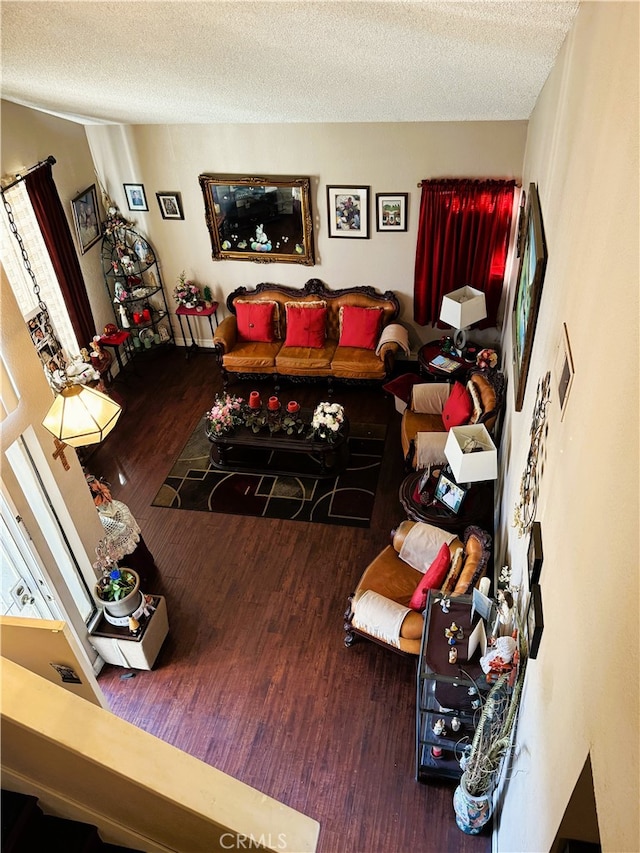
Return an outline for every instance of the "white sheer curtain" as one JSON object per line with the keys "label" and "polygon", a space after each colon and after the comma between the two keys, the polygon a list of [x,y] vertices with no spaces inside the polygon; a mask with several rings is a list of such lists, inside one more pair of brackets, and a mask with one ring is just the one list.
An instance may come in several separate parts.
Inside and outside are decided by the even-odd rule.
{"label": "white sheer curtain", "polygon": [[[40,288],[40,298],[46,304],[54,333],[61,345],[66,358],[71,359],[78,354],[78,347],[66,307],[24,183],[20,182],[3,192],[12,209],[13,217],[27,252],[30,264]],[[1,256],[3,265],[21,311],[25,319],[29,319],[38,306],[38,300],[34,292],[32,280],[25,268],[19,244],[11,230],[7,213],[3,204],[0,218]]]}

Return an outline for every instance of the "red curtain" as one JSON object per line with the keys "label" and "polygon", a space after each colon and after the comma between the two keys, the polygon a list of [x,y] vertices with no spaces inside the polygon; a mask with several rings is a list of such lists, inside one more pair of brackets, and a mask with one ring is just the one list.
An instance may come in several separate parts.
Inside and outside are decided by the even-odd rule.
{"label": "red curtain", "polygon": [[83,278],[70,231],[52,174],[52,165],[49,161],[25,176],[25,184],[67,308],[79,349],[88,346],[95,333],[95,326]]}
{"label": "red curtain", "polygon": [[515,181],[489,180],[447,180],[423,180],[417,243],[414,286],[414,318],[417,323],[435,325],[439,316],[443,295],[468,284],[486,293],[487,319],[480,325],[484,327],[495,326],[501,297],[511,224]]}

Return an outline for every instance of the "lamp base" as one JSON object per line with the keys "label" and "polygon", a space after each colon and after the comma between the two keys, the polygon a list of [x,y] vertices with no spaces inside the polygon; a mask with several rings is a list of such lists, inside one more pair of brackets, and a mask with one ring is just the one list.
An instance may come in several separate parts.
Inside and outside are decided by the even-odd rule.
{"label": "lamp base", "polygon": [[461,355],[466,346],[467,340],[466,330],[462,329],[456,329],[453,335],[453,339],[454,345]]}

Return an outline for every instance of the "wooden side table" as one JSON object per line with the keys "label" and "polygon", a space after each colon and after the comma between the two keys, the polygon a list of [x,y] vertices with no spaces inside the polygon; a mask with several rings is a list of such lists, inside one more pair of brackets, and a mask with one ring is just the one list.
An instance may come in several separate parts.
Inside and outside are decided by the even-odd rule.
{"label": "wooden side table", "polygon": [[212,338],[214,333],[212,317],[215,317],[216,327],[218,326],[218,318],[217,316],[218,302],[213,302],[210,307],[194,308],[187,308],[181,304],[176,310],[176,314],[179,320],[182,336],[186,344],[186,338],[183,325],[183,317],[186,317],[187,324],[192,343],[187,347],[186,358],[189,359],[190,350],[197,350],[198,346],[195,341],[191,324],[190,317],[207,317],[211,332]]}
{"label": "wooden side table", "polygon": [[493,484],[491,480],[472,484],[457,515],[433,498],[438,476],[432,475],[422,496],[416,495],[417,486],[424,472],[420,470],[408,475],[402,482],[399,492],[399,499],[409,519],[429,523],[462,537],[466,528],[474,523],[493,536]]}
{"label": "wooden side table", "polygon": [[142,623],[137,637],[131,636],[128,627],[113,626],[102,617],[90,635],[90,642],[106,663],[127,667],[148,670],[152,669],[163,642],[168,633],[169,627],[165,597],[161,596],[153,596],[153,603],[156,609],[146,621]]}
{"label": "wooden side table", "polygon": [[[467,362],[463,358],[455,356],[442,352],[441,341],[436,341],[427,343],[421,347],[417,354],[421,375],[427,377],[435,377],[439,381],[453,382],[462,379],[468,370],[474,366],[475,362]],[[438,355],[444,355],[459,364],[458,368],[451,372],[447,372],[431,365],[431,361]]]}

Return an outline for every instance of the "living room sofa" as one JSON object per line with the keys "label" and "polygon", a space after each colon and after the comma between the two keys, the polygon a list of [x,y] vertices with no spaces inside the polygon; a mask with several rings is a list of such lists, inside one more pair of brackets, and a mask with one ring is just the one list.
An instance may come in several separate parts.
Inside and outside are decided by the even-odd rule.
{"label": "living room sofa", "polygon": [[425,523],[405,520],[391,533],[392,541],[367,567],[360,578],[354,592],[350,597],[345,617],[345,646],[350,647],[359,635],[406,655],[419,655],[424,622],[423,611],[426,604],[427,589],[439,589],[444,597],[469,594],[484,576],[490,558],[491,538],[489,533],[476,526],[466,528],[462,541],[454,534]]}
{"label": "living room sofa", "polygon": [[408,352],[406,328],[395,321],[399,313],[399,299],[390,291],[381,294],[368,285],[330,291],[320,279],[309,279],[302,289],[267,283],[258,284],[253,290],[241,287],[231,293],[226,302],[229,313],[216,329],[213,339],[225,386],[232,374],[238,378],[273,375],[277,382],[278,376],[299,378],[320,377],[350,381],[379,381],[387,378],[392,368],[396,354],[401,348]]}

